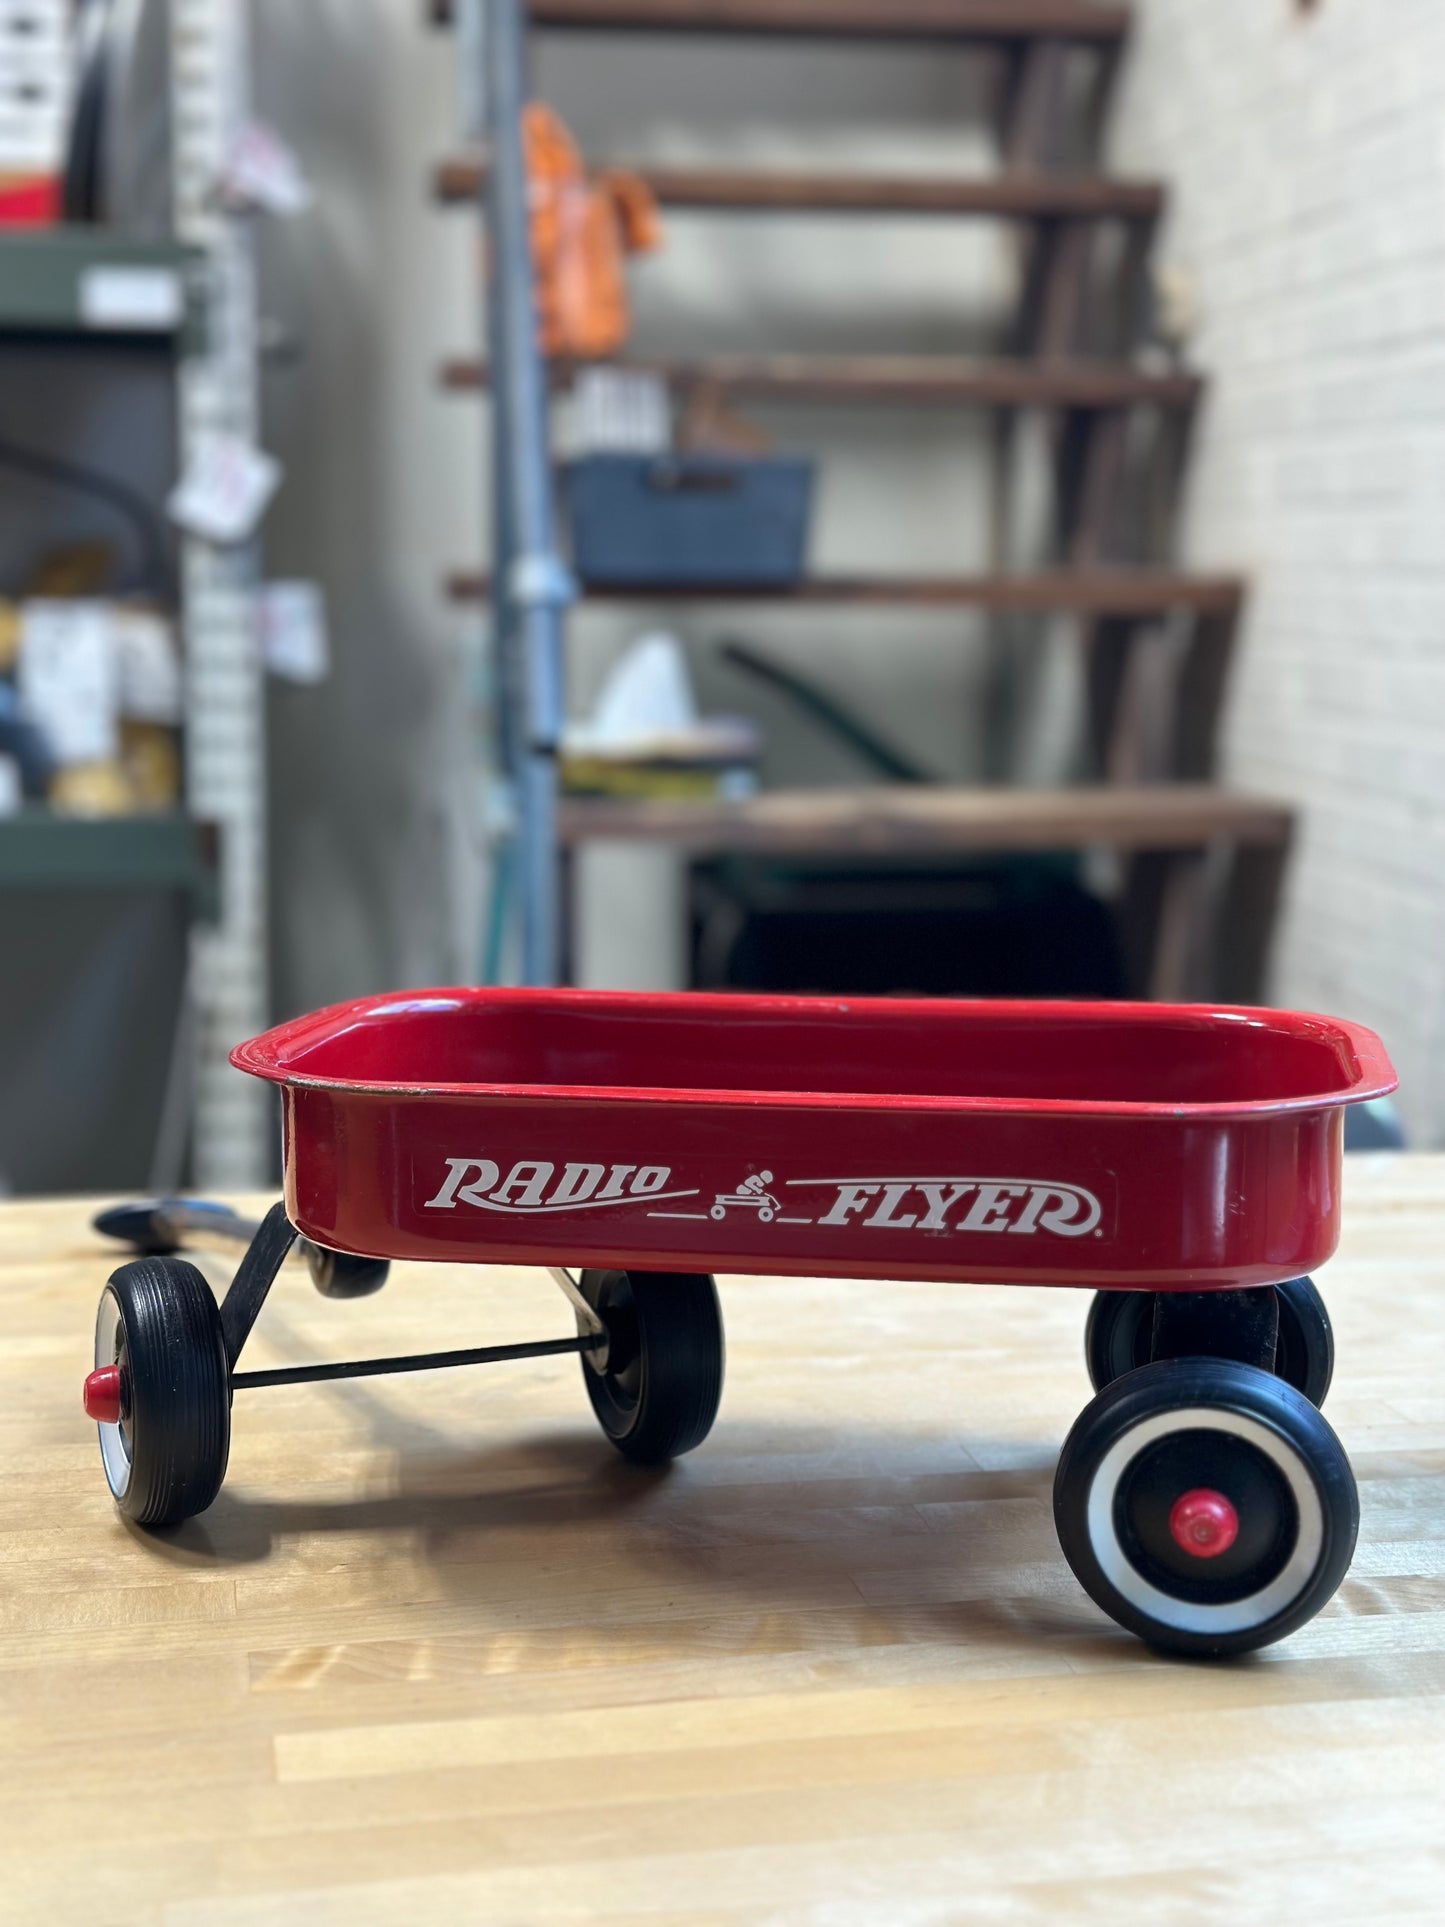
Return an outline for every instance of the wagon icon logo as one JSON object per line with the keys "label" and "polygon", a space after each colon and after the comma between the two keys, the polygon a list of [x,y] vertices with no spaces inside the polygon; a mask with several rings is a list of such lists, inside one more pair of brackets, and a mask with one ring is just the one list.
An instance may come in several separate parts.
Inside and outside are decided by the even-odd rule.
{"label": "wagon icon logo", "polygon": [[761,1223],[770,1223],[782,1211],[779,1202],[766,1188],[774,1179],[771,1171],[763,1170],[745,1179],[734,1193],[717,1193],[708,1215],[715,1221],[723,1221],[730,1211],[753,1211]]}
{"label": "wagon icon logo", "polygon": [[452,1210],[464,1206],[491,1212],[529,1214],[622,1206],[638,1202],[695,1196],[696,1189],[668,1189],[673,1173],[669,1166],[567,1162],[559,1169],[553,1161],[522,1159],[513,1162],[504,1178],[499,1163],[484,1157],[447,1157],[446,1174],[437,1191],[422,1207],[431,1210]]}

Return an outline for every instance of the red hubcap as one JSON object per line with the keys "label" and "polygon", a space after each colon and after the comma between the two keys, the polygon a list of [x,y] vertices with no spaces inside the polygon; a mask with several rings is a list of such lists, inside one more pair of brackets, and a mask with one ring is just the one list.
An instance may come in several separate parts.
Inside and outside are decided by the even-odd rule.
{"label": "red hubcap", "polygon": [[122,1414],[122,1385],[120,1368],[114,1365],[94,1369],[86,1378],[83,1390],[83,1406],[88,1417],[100,1424],[118,1424]]}
{"label": "red hubcap", "polygon": [[1238,1536],[1239,1520],[1235,1508],[1221,1492],[1205,1488],[1197,1488],[1182,1494],[1175,1502],[1169,1514],[1169,1530],[1176,1544],[1186,1553],[1199,1558],[1212,1558],[1227,1551]]}

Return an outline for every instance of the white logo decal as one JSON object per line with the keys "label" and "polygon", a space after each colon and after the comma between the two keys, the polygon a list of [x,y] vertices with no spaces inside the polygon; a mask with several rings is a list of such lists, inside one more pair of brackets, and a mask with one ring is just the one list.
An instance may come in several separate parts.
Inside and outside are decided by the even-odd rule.
{"label": "white logo decal", "polygon": [[424,1208],[453,1210],[460,1204],[495,1212],[530,1214],[627,1205],[639,1199],[656,1200],[696,1196],[696,1189],[668,1189],[672,1168],[656,1165],[565,1163],[559,1176],[554,1162],[524,1159],[514,1163],[504,1179],[498,1164],[486,1158],[447,1158],[447,1174],[435,1196],[427,1200]]}
{"label": "white logo decal", "polygon": [[779,1202],[765,1187],[774,1180],[771,1171],[764,1170],[743,1180],[735,1193],[717,1193],[708,1215],[715,1221],[724,1221],[729,1209],[755,1211],[760,1222],[769,1223],[782,1211]]}
{"label": "white logo decal", "polygon": [[[739,1214],[764,1225],[809,1225],[938,1233],[1034,1235],[1040,1232],[1072,1240],[1096,1232],[1103,1216],[1100,1201],[1091,1191],[1072,1183],[1029,1179],[940,1177],[816,1178],[787,1180],[784,1187],[792,1192],[818,1187],[834,1193],[819,1216],[792,1216],[771,1189],[774,1173],[764,1168],[744,1177],[733,1191],[714,1192],[710,1206],[683,1210],[647,1210],[650,1217],[721,1223]],[[674,1187],[672,1166],[585,1162],[515,1161],[504,1177],[499,1163],[483,1157],[446,1158],[446,1176],[423,1208],[448,1211],[463,1206],[494,1213],[526,1215],[601,1209],[645,1203],[649,1208],[679,1200],[701,1199],[698,1187]]]}
{"label": "white logo decal", "polygon": [[716,1193],[708,1211],[651,1211],[649,1217],[685,1220],[722,1222],[732,1213],[754,1213],[758,1222],[768,1224],[776,1221],[788,1225],[812,1225],[812,1218],[784,1215],[784,1206],[767,1188],[773,1181],[773,1172],[764,1169],[744,1177],[735,1190]]}
{"label": "white logo decal", "polygon": [[840,1226],[855,1222],[866,1228],[1034,1235],[1040,1230],[1071,1239],[1089,1234],[1099,1226],[1103,1208],[1092,1192],[1074,1184],[1020,1179],[948,1178],[809,1179],[788,1181],[791,1187],[825,1186],[836,1193],[827,1211],[816,1221],[823,1226]]}

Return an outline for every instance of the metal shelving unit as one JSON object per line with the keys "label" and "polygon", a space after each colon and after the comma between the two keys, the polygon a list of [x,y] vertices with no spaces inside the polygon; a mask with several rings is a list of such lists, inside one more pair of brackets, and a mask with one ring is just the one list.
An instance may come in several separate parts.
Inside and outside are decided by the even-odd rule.
{"label": "metal shelving unit", "polygon": [[88,227],[63,227],[46,230],[15,230],[0,234],[0,335],[32,334],[166,339],[188,353],[203,347],[206,303],[205,260],[198,250],[175,243],[134,240]]}
{"label": "metal shelving unit", "polygon": [[[220,834],[217,919],[192,935],[191,986],[197,1021],[193,1158],[195,1183],[204,1188],[257,1187],[271,1180],[276,1135],[269,1092],[228,1068],[230,1046],[263,1028],[269,1019],[264,706],[264,674],[255,640],[252,605],[258,565],[254,544],[225,549],[188,537],[181,546],[181,599],[186,638],[187,803],[193,816],[216,825]],[[259,413],[254,245],[249,220],[226,214],[216,192],[229,150],[249,115],[249,0],[172,0],[173,180],[177,239],[204,259],[208,323],[206,351],[187,360],[180,371],[180,440],[183,465],[210,437],[256,440]]]}
{"label": "metal shelving unit", "polygon": [[[147,985],[148,1008],[136,1017],[136,1037],[172,1030],[163,1127],[176,1161],[189,1134],[193,1177],[204,1187],[260,1185],[272,1178],[274,1128],[266,1093],[228,1068],[229,1048],[267,1022],[264,694],[253,621],[254,548],[226,549],[184,536],[174,545],[176,616],[185,641],[185,792],[182,808],[152,817],[77,819],[30,809],[0,822],[0,890],[11,893],[17,920],[45,904],[37,942],[52,984],[63,959],[47,950],[64,927],[77,957],[99,940],[97,916],[123,916],[134,949],[141,916],[148,917],[149,965],[130,979],[132,999]],[[47,382],[71,400],[65,426],[87,456],[93,423],[107,423],[101,468],[113,470],[162,517],[165,492],[213,436],[255,441],[257,422],[254,271],[250,220],[226,211],[217,188],[236,135],[248,117],[248,0],[174,0],[170,10],[174,238],[139,239],[96,226],[0,233],[0,338],[30,406],[22,443],[37,446],[53,423],[38,396]],[[136,1085],[131,1134],[144,1140],[150,1096]],[[96,1087],[86,1100],[103,1111],[115,1093]],[[143,446],[148,453],[137,477],[128,458]]]}
{"label": "metal shelving unit", "polygon": [[197,916],[207,916],[214,910],[217,840],[213,829],[180,812],[123,818],[67,818],[42,809],[31,809],[0,821],[0,889],[50,890],[97,889],[178,890],[190,895]]}

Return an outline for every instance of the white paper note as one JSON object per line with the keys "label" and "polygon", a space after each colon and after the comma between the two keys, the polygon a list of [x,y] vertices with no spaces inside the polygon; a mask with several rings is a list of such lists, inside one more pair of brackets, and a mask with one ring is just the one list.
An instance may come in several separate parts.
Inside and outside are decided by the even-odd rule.
{"label": "white paper note", "polygon": [[109,613],[104,603],[72,600],[32,600],[21,605],[17,684],[24,715],[41,730],[56,761],[64,765],[108,760],[118,753],[118,689]]}
{"label": "white paper note", "polygon": [[115,660],[120,714],[131,720],[170,725],[180,724],[184,708],[181,666],[170,622],[153,610],[111,604],[108,613]]}
{"label": "white paper note", "polygon": [[113,329],[166,332],[178,326],[184,315],[184,291],[180,274],[171,269],[147,266],[103,265],[85,269],[79,277],[78,304],[82,324],[98,330]]}
{"label": "white paper note", "polygon": [[181,481],[168,499],[167,510],[172,520],[189,532],[220,545],[236,544],[253,534],[282,478],[282,467],[275,459],[243,440],[218,435],[200,445]]}
{"label": "white paper note", "polygon": [[311,204],[312,195],[295,152],[273,129],[261,122],[251,122],[241,129],[227,157],[222,177],[223,196],[231,206],[257,208],[286,217],[303,211]]}
{"label": "white paper note", "polygon": [[314,685],[323,682],[329,674],[330,662],[325,600],[320,585],[309,580],[285,580],[266,583],[257,591],[256,604],[258,630],[263,661],[271,673],[299,684]]}

